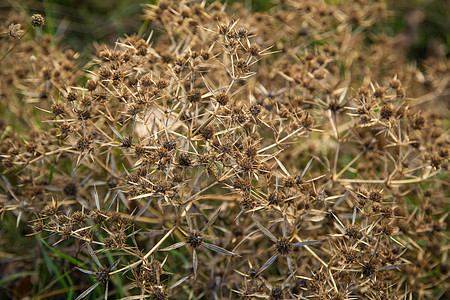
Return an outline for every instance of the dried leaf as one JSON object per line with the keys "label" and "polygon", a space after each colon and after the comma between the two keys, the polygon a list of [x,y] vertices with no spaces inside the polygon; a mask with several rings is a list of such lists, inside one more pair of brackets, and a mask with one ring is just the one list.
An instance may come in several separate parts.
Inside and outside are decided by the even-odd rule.
{"label": "dried leaf", "polygon": [[236,256],[236,254],[218,246],[212,244],[206,243],[202,243],[202,247],[203,246],[213,251],[223,254],[227,255]]}

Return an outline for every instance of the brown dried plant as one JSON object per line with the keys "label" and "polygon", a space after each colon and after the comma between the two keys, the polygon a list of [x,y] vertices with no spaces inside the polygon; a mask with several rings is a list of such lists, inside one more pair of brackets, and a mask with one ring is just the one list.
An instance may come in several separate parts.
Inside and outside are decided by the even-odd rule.
{"label": "brown dried plant", "polygon": [[[151,30],[145,34],[125,36],[112,45],[98,45],[88,64],[83,64],[77,52],[63,49],[52,37],[30,27],[45,26],[44,17],[35,15],[24,32],[19,21],[4,25],[2,39],[11,39],[13,44],[1,43],[0,119],[0,205],[3,225],[12,220],[37,257],[37,265],[44,260],[56,279],[50,285],[39,285],[39,269],[33,270],[34,256],[20,255],[6,237],[0,238],[1,253],[18,256],[2,260],[1,296],[20,299],[21,295],[8,275],[24,276],[37,287],[26,295],[41,299],[47,297],[113,297],[125,299],[257,299],[444,299],[448,294],[448,107],[450,63],[446,56],[410,64],[401,51],[396,51],[396,37],[383,35],[382,25],[390,12],[383,1],[279,1],[269,13],[251,13],[238,3],[230,7],[214,2],[160,0],[156,5],[145,5],[145,16]],[[87,262],[92,260],[95,268],[91,271]],[[2,234],[13,230],[5,225]]]}

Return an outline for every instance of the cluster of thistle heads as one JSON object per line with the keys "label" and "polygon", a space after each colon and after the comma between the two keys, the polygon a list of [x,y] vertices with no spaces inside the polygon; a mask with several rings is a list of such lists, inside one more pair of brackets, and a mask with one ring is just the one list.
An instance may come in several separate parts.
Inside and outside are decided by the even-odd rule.
{"label": "cluster of thistle heads", "polygon": [[[83,64],[75,51],[62,49],[50,36],[40,34],[39,29],[21,31],[20,21],[12,21],[4,29],[12,43],[1,43],[0,122],[0,206],[3,215],[14,215],[19,227],[58,251],[76,257],[80,264],[61,265],[77,282],[79,299],[90,296],[97,286],[103,287],[106,296],[113,291],[119,277],[126,286],[125,299],[357,299],[440,299],[449,287],[448,242],[448,106],[450,75],[448,57],[432,58],[416,63],[408,62],[395,37],[383,35],[383,23],[389,12],[381,1],[345,1],[334,5],[319,1],[281,1],[268,13],[250,13],[240,4],[229,7],[216,3],[160,0],[157,5],[146,5],[145,14],[152,30],[148,34],[125,36],[112,45],[99,45],[88,64]],[[43,19],[33,16],[32,24],[43,23]]]}

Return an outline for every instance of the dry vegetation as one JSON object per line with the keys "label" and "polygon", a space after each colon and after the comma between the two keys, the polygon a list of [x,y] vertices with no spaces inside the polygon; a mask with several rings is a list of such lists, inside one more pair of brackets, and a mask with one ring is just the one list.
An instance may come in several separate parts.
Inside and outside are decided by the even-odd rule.
{"label": "dry vegetation", "polygon": [[[442,299],[448,296],[448,136],[449,60],[444,57],[413,63],[407,61],[395,38],[383,35],[380,24],[389,13],[382,1],[349,1],[332,5],[317,1],[281,0],[270,13],[248,13],[239,3],[228,9],[220,4],[161,0],[157,6],[146,6],[146,15],[153,29],[151,36],[126,36],[111,45],[100,45],[88,65],[81,63],[76,52],[62,49],[51,37],[39,33],[44,20],[35,14],[27,26],[14,19],[4,25],[0,53],[0,117],[0,205],[4,237],[0,237],[2,286],[0,294],[10,299],[33,295],[36,299],[107,296],[128,299]],[[26,246],[19,249],[7,235],[15,226]],[[20,295],[24,277],[35,287]],[[35,265],[44,259],[46,271],[36,270]],[[51,285],[40,286],[45,271]]]}

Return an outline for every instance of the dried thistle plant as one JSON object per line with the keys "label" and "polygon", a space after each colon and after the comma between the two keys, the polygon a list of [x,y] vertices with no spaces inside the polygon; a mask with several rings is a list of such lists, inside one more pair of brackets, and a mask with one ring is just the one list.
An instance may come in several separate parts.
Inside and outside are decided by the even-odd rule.
{"label": "dried thistle plant", "polygon": [[[395,37],[386,36],[379,28],[389,13],[383,1],[353,1],[331,4],[321,1],[281,1],[268,13],[250,13],[239,3],[230,7],[217,3],[160,0],[156,5],[145,5],[145,16],[152,30],[149,34],[125,36],[112,45],[97,45],[90,63],[83,65],[77,52],[60,48],[51,36],[32,31],[22,32],[17,22],[2,30],[17,39],[12,45],[0,44],[1,61],[0,144],[0,204],[2,223],[11,220],[28,238],[50,264],[61,288],[38,286],[31,296],[112,297],[127,299],[261,298],[276,299],[392,299],[402,297],[414,299],[444,299],[448,289],[448,200],[448,120],[449,62],[447,57],[410,64],[396,47]],[[17,263],[1,262],[11,274],[23,274]],[[8,280],[8,287],[0,293],[6,297],[19,297]],[[0,246],[5,254],[16,251],[2,237]],[[33,16],[31,26],[46,26],[41,16]],[[93,259],[95,269],[88,269],[85,262]],[[22,263],[32,265],[32,258],[24,256]],[[99,292],[100,283],[107,286]]]}

